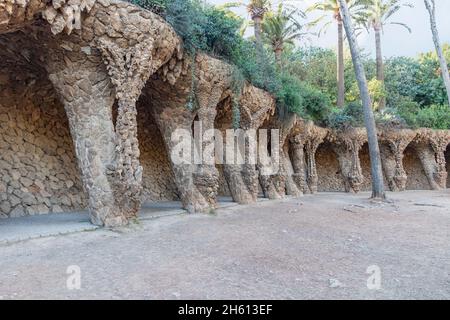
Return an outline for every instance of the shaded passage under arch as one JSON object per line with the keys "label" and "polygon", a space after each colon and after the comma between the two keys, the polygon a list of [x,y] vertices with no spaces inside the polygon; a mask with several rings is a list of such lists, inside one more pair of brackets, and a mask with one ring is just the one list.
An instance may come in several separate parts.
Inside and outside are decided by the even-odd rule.
{"label": "shaded passage under arch", "polygon": [[405,149],[403,162],[405,171],[407,175],[407,179],[406,188],[408,190],[431,190],[431,188],[425,172],[416,150],[411,144]]}
{"label": "shaded passage under arch", "polygon": [[[70,132],[68,120],[63,106],[59,100],[44,68],[34,63],[34,59],[26,60],[17,52],[13,53],[20,48],[11,47],[10,50],[0,50],[0,217],[13,217],[58,212],[78,211],[87,208],[87,196],[83,189],[80,171],[78,165]],[[7,36],[1,36],[0,42],[9,40]]]}
{"label": "shaded passage under arch", "polygon": [[334,151],[330,143],[326,142],[320,145],[317,150],[316,155],[316,165],[318,177],[318,192],[342,192],[345,188],[344,182],[341,171],[337,155]]}

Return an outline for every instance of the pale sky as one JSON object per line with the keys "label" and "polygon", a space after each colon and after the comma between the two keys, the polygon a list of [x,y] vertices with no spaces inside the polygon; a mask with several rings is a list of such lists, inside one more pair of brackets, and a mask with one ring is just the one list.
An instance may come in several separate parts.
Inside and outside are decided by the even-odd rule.
{"label": "pale sky", "polygon": [[[412,30],[411,35],[405,28],[394,25],[388,25],[385,29],[383,36],[383,55],[388,57],[404,55],[407,56],[415,56],[419,53],[434,50],[434,47],[431,34],[428,13],[425,8],[423,0],[405,0],[405,2],[413,4],[415,8],[404,8],[393,16],[390,21],[406,23]],[[437,20],[441,41],[450,43],[450,0],[436,0],[437,10]],[[336,49],[337,33],[335,25],[331,25],[325,35],[323,33],[320,38],[312,37],[310,41],[310,45]],[[373,33],[369,34],[365,32],[358,38],[360,46],[364,48],[367,52],[374,54],[374,44],[375,42]],[[296,6],[302,9],[307,8],[315,0],[285,0],[281,2]],[[212,4],[222,4],[228,2],[235,2],[235,0],[205,0]],[[248,17],[245,8],[233,10],[244,17]],[[309,16],[311,20],[321,15],[311,13]],[[281,1],[273,0],[273,5]]]}

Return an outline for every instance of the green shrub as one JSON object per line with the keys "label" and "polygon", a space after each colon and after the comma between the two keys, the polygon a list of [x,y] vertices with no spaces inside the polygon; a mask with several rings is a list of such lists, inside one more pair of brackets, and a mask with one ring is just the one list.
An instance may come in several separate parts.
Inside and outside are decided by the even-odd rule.
{"label": "green shrub", "polygon": [[296,114],[302,117],[306,116],[304,108],[304,101],[301,89],[301,84],[299,80],[287,74],[281,74],[279,80],[280,78],[280,90],[276,92],[276,100],[278,113],[282,119],[291,112]]}
{"label": "green shrub", "polygon": [[359,102],[350,102],[342,109],[334,108],[327,118],[326,124],[333,128],[340,128],[347,127],[351,126],[356,127],[364,126],[364,117],[362,104]]}
{"label": "green shrub", "polygon": [[420,109],[416,117],[416,125],[419,127],[424,127],[438,129],[450,129],[450,107],[447,105],[432,105],[425,108]]}
{"label": "green shrub", "polygon": [[320,124],[325,124],[328,117],[332,111],[332,104],[330,98],[319,90],[306,83],[302,83],[302,86],[299,88],[303,99],[303,108],[305,117],[310,119]]}
{"label": "green shrub", "polygon": [[129,2],[136,5],[153,12],[159,14],[163,16],[165,16],[166,12],[166,7],[169,0],[126,0]]}

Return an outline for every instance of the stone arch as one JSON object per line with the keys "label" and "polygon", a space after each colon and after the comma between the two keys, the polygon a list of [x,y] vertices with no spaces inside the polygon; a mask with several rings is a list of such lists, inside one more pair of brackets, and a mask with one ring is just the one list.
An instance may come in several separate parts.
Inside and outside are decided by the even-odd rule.
{"label": "stone arch", "polygon": [[406,190],[431,190],[430,184],[416,149],[414,143],[412,143],[405,149],[403,162],[406,173],[408,177],[406,184]]}
{"label": "stone arch", "polygon": [[345,188],[340,166],[339,164],[338,157],[333,148],[330,142],[327,141],[321,144],[320,144],[316,152],[316,163],[318,179],[318,192],[332,192],[343,191]]}
{"label": "stone arch", "polygon": [[42,64],[26,44],[32,43],[20,32],[0,35],[0,102],[0,217],[12,217],[48,213],[54,213],[84,210],[87,206],[87,196],[84,190],[66,113]]}

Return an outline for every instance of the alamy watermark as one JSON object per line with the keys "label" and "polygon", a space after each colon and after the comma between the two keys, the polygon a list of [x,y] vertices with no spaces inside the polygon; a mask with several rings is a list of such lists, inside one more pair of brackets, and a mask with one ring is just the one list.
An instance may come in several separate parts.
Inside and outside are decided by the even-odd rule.
{"label": "alamy watermark", "polygon": [[381,268],[376,265],[372,265],[367,268],[366,273],[371,275],[368,277],[367,281],[367,288],[370,290],[380,290],[381,288],[381,283],[382,279],[381,272]]}
{"label": "alamy watermark", "polygon": [[81,268],[77,265],[72,265],[67,267],[66,272],[68,276],[66,280],[66,286],[68,290],[80,290],[81,288]]}
{"label": "alamy watermark", "polygon": [[223,132],[217,129],[211,129],[203,130],[202,121],[195,121],[192,130],[184,129],[176,129],[171,136],[171,140],[172,146],[171,159],[174,165],[214,165],[218,164],[235,165],[242,165],[247,164],[254,165],[258,165],[263,175],[273,175],[278,173],[280,165],[280,133],[279,129],[261,129],[257,130],[229,129]]}

